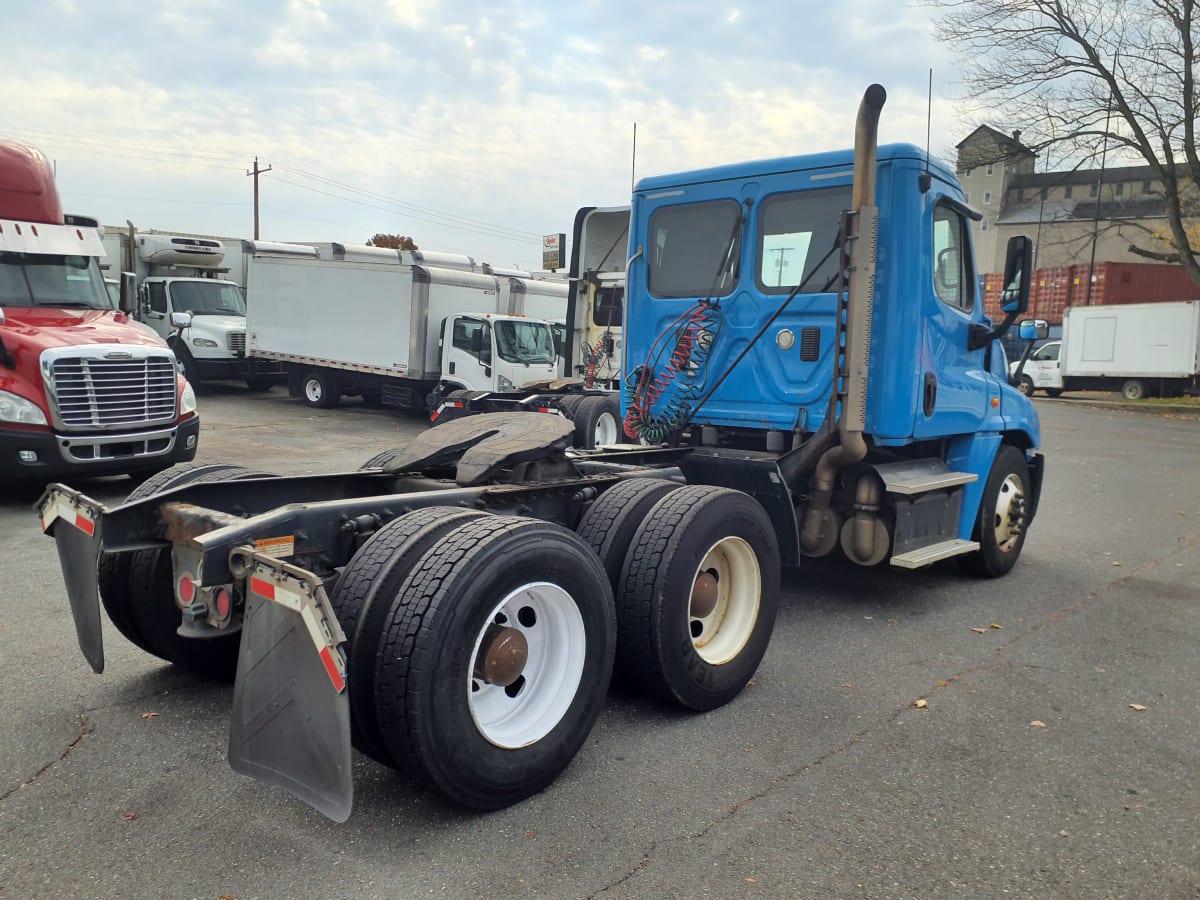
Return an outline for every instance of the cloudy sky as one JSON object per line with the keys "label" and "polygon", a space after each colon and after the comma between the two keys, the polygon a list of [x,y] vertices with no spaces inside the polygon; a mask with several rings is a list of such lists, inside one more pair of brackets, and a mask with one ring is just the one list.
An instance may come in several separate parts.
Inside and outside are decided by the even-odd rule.
{"label": "cloudy sky", "polygon": [[422,248],[464,252],[498,265],[537,266],[541,234],[570,231],[578,207],[629,202],[633,124],[637,123],[636,176],[850,146],[857,100],[868,83],[880,81],[890,94],[881,122],[881,140],[925,143],[928,70],[934,68],[933,151],[942,156],[971,128],[953,97],[958,76],[949,52],[933,40],[929,11],[898,0],[757,0],[739,5],[702,0],[570,0],[563,2],[444,0],[237,0],[206,0],[200,3],[51,0],[6,4],[0,48],[6,86],[0,94],[0,133],[33,141],[55,161],[66,208],[114,224],[237,237],[252,236],[252,179],[245,175],[254,157],[273,170],[261,178],[262,239],[362,242],[378,231],[411,234]]}

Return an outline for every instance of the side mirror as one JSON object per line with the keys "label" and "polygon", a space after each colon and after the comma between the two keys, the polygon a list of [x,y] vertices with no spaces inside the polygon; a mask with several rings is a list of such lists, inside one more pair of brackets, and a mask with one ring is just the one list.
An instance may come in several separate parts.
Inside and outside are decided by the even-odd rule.
{"label": "side mirror", "polygon": [[136,286],[136,277],[134,273],[130,272],[122,272],[120,278],[120,287],[118,308],[122,312],[128,314],[132,312],[135,306]]}
{"label": "side mirror", "polygon": [[1049,327],[1047,321],[1043,320],[1025,320],[1020,323],[1019,328],[1018,335],[1021,340],[1029,341],[1045,339],[1049,333]]}
{"label": "side mirror", "polygon": [[1006,314],[1020,315],[1028,309],[1031,288],[1032,264],[1032,241],[1026,236],[1015,236],[1008,241],[1003,282],[1005,286],[1001,295],[1001,310]]}
{"label": "side mirror", "polygon": [[478,328],[472,333],[471,342],[471,349],[474,354],[479,355],[482,353],[483,347],[483,328]]}
{"label": "side mirror", "polygon": [[189,327],[193,318],[190,313],[183,312],[171,313],[170,321],[173,328],[181,329]]}
{"label": "side mirror", "polygon": [[552,335],[554,350],[556,357],[562,357],[564,354],[564,342],[562,337],[556,330]]}

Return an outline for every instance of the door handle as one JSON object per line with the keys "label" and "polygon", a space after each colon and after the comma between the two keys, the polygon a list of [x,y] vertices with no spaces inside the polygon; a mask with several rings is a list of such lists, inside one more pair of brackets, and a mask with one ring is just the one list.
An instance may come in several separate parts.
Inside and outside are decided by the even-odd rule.
{"label": "door handle", "polygon": [[923,403],[923,410],[924,414],[927,418],[932,416],[934,412],[936,402],[937,386],[937,377],[932,373],[925,373],[924,380]]}

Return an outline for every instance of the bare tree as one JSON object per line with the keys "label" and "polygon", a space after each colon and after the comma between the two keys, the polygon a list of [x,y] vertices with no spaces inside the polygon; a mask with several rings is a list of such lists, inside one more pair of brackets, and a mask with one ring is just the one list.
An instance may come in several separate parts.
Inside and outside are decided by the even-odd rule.
{"label": "bare tree", "polygon": [[1139,240],[1130,250],[1148,258],[1181,263],[1194,281],[1200,285],[1200,227],[1195,220],[1200,208],[1200,162],[1196,142],[1198,100],[1196,47],[1200,34],[1194,15],[1196,0],[918,0],[934,10],[937,38],[961,52],[968,95],[1022,128],[1022,142],[1037,152],[1048,150],[1092,165],[1103,156],[1139,159],[1148,164],[1163,188],[1167,228]]}

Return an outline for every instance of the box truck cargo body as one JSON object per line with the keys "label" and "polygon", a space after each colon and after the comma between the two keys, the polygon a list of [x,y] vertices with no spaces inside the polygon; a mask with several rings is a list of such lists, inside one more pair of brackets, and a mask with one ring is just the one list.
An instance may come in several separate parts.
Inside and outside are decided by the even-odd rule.
{"label": "box truck cargo body", "polygon": [[345,394],[394,406],[425,410],[431,394],[456,390],[512,390],[525,383],[554,377],[556,372],[552,333],[544,321],[506,315],[496,277],[463,269],[405,264],[397,251],[335,243],[331,258],[303,256],[274,249],[254,251],[248,267],[248,346],[251,357],[278,361],[288,367],[290,388],[313,406],[332,406]]}
{"label": "box truck cargo body", "polygon": [[1061,342],[1045,343],[1025,364],[1020,378],[1024,391],[1044,390],[1053,395],[1063,391],[1094,390],[1120,391],[1127,399],[1140,399],[1151,394],[1170,396],[1200,391],[1200,300],[1186,302],[1076,307],[1065,310]]}

